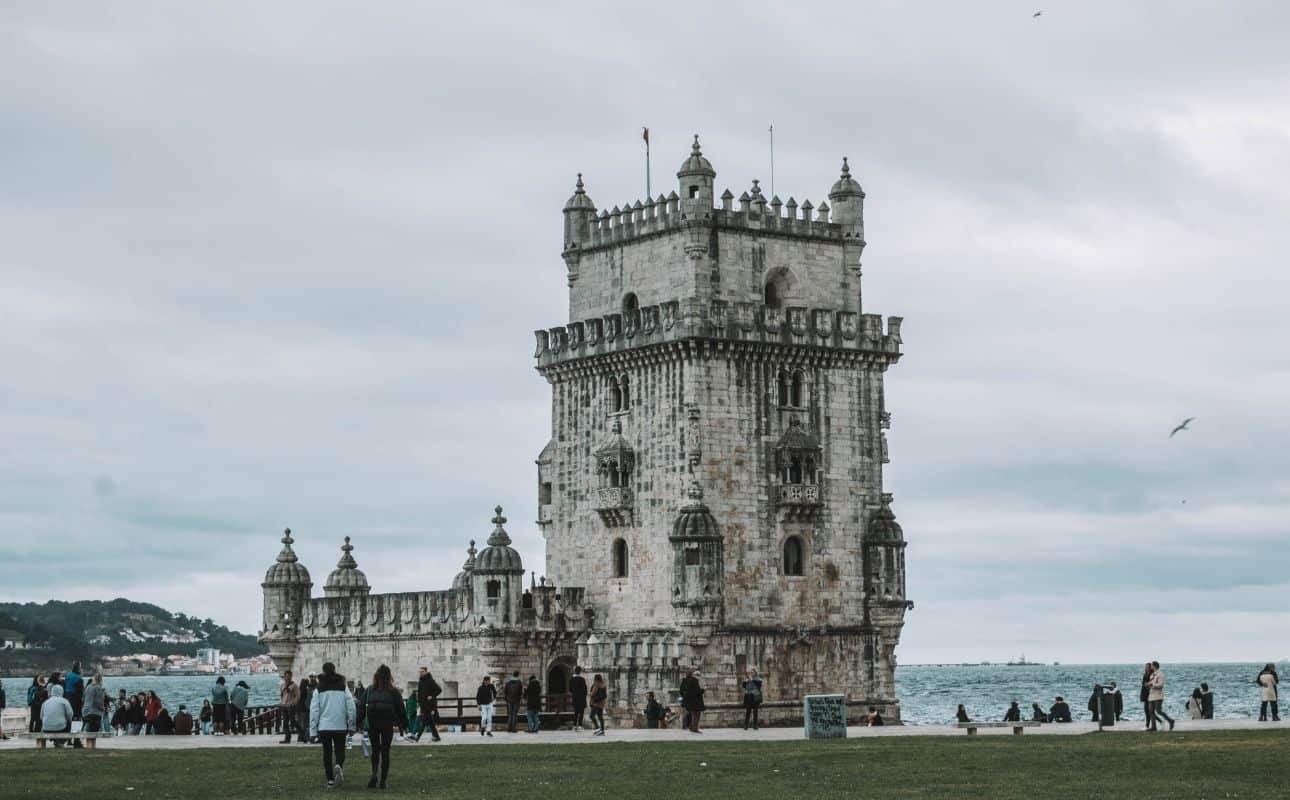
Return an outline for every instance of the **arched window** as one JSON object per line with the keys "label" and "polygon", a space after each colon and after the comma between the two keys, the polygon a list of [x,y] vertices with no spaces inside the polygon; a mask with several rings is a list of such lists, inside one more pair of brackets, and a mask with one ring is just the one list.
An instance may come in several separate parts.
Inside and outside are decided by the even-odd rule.
{"label": "arched window", "polygon": [[804,404],[803,401],[803,372],[799,370],[794,372],[792,377],[790,398],[792,406],[796,408],[802,408]]}
{"label": "arched window", "polygon": [[635,293],[629,293],[624,296],[622,303],[622,311],[625,313],[637,310],[639,307],[639,302]]}
{"label": "arched window", "polygon": [[789,576],[803,576],[804,559],[803,544],[801,538],[797,536],[790,536],[785,541],[783,548],[783,574]]}
{"label": "arched window", "polygon": [[624,539],[619,538],[614,541],[612,548],[613,564],[613,576],[616,578],[624,578],[628,576],[628,546]]}
{"label": "arched window", "polygon": [[610,407],[612,412],[618,412],[623,410],[623,403],[624,393],[616,378],[611,378],[610,395]]}
{"label": "arched window", "polygon": [[764,301],[766,306],[773,309],[780,309],[793,298],[796,281],[794,275],[788,267],[778,267],[767,273],[764,285]]}
{"label": "arched window", "polygon": [[790,398],[789,381],[786,371],[780,370],[778,374],[777,383],[777,402],[779,406],[784,407],[788,406]]}
{"label": "arched window", "polygon": [[782,300],[779,294],[778,286],[773,282],[769,282],[765,285],[764,294],[764,303],[769,308],[776,309],[780,308],[782,304]]}
{"label": "arched window", "polygon": [[802,464],[801,459],[797,457],[793,457],[790,462],[789,471],[789,478],[788,482],[791,484],[799,484],[803,483],[802,476]]}
{"label": "arched window", "polygon": [[621,390],[621,401],[619,410],[624,411],[630,410],[631,405],[629,376],[623,375],[620,382]]}
{"label": "arched window", "polygon": [[497,599],[500,595],[500,581],[496,580],[489,580],[486,585],[486,591],[488,599]]}

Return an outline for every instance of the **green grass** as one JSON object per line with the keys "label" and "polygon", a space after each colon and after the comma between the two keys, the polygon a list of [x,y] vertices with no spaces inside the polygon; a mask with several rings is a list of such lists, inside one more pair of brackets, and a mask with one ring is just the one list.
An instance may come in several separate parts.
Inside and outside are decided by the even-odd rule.
{"label": "green grass", "polygon": [[[1247,798],[1290,796],[1290,731],[1229,731],[1197,733],[1060,736],[899,737],[806,742],[681,742],[502,746],[394,747],[389,797],[538,799],[714,797],[730,799],[859,797],[902,798]],[[320,749],[293,745],[281,748],[166,751],[6,751],[0,754],[0,798],[311,798],[323,795]],[[368,768],[357,747],[349,752],[347,785],[332,794],[365,796]]]}

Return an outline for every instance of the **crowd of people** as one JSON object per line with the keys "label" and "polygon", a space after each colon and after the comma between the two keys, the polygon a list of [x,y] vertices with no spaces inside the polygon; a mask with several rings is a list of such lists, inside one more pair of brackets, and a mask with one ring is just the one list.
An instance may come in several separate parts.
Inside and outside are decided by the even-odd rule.
{"label": "crowd of people", "polygon": [[[1146,731],[1158,731],[1161,724],[1167,724],[1172,731],[1177,723],[1165,710],[1165,674],[1158,660],[1145,663],[1140,687],[1139,700],[1142,705]],[[1114,722],[1122,721],[1124,712],[1124,700],[1116,682],[1111,680],[1107,684],[1095,686],[1086,706],[1093,722],[1102,721],[1102,713],[1114,714]],[[1260,721],[1279,721],[1278,694],[1279,680],[1274,664],[1269,663],[1259,672],[1254,681],[1260,692]],[[1214,719],[1214,696],[1207,682],[1202,682],[1190,692],[1183,705],[1188,720]],[[1057,696],[1047,711],[1038,703],[1032,703],[1030,721],[1044,723],[1070,723],[1074,717],[1070,706],[1062,696]],[[1013,701],[1004,714],[1002,722],[1022,722],[1023,716],[1019,702]],[[956,718],[959,723],[972,722],[964,704],[958,704]]]}

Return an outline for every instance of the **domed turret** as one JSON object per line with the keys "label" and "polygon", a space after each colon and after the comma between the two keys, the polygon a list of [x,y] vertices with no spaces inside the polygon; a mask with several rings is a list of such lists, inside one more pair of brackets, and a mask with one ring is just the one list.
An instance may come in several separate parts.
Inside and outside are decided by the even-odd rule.
{"label": "domed turret", "polygon": [[872,516],[863,538],[866,542],[875,544],[904,543],[903,530],[899,524],[890,506],[889,496],[884,495],[882,503],[878,510]]}
{"label": "domed turret", "polygon": [[502,514],[502,506],[497,506],[492,521],[495,526],[487,542],[487,546],[475,557],[473,567],[469,573],[473,600],[472,606],[481,626],[504,627],[519,622],[524,569],[519,553],[510,546],[511,539],[503,527],[507,520]]}
{"label": "domed turret", "polygon": [[475,547],[475,540],[471,540],[470,545],[467,551],[468,554],[460,572],[454,578],[452,584],[452,590],[470,589],[470,577],[475,565],[477,551]]}
{"label": "domed turret", "polygon": [[595,217],[596,208],[594,203],[585,191],[581,173],[578,174],[575,190],[563,209],[564,221],[564,244],[566,251],[590,241],[590,226]]}
{"label": "domed turret", "polygon": [[350,537],[346,536],[342,548],[343,554],[335,569],[329,574],[324,587],[324,592],[327,597],[345,596],[367,594],[371,591],[365,573],[358,569],[356,562],[352,555],[353,548]]}
{"label": "domed turret", "polygon": [[682,164],[677,174],[683,215],[692,219],[709,215],[714,203],[714,182],[716,173],[708,159],[702,155],[698,135],[695,134],[691,154]]}
{"label": "domed turret", "polygon": [[282,540],[283,547],[278,555],[275,563],[267,570],[262,587],[277,586],[302,585],[312,586],[310,574],[304,565],[300,563],[291,546],[294,541],[291,536],[291,530],[286,527]]}
{"label": "domed turret", "polygon": [[881,497],[881,505],[872,515],[862,537],[862,555],[864,562],[866,590],[867,596],[880,602],[891,603],[903,603],[906,587],[905,564],[905,543],[902,529],[890,507],[891,495],[884,493]]}
{"label": "domed turret", "polygon": [[682,507],[674,521],[669,540],[673,549],[673,571],[672,604],[678,611],[678,621],[685,625],[700,625],[720,624],[724,583],[723,542],[718,524],[703,500],[703,490],[698,480],[693,480],[687,491],[688,503]]}
{"label": "domed turret", "polygon": [[518,552],[511,547],[511,540],[503,526],[507,520],[502,514],[503,508],[498,505],[495,509],[496,516],[491,520],[496,526],[487,541],[487,545],[476,557],[473,572],[477,574],[486,574],[513,573],[522,575],[524,571],[522,560]]}
{"label": "domed turret", "polygon": [[680,511],[673,524],[671,539],[708,539],[721,537],[717,523],[704,502],[702,488],[698,481],[694,479],[687,490],[687,497],[690,501]]}
{"label": "domed turret", "polygon": [[832,221],[841,225],[845,237],[863,239],[863,207],[865,194],[858,182],[852,178],[846,157],[844,157],[840,178],[833,184],[829,194],[829,200],[832,204]]}

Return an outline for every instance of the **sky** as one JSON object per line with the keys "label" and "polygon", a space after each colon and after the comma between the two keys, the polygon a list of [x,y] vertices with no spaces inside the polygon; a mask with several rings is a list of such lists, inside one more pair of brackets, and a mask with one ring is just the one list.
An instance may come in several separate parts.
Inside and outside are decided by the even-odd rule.
{"label": "sky", "polygon": [[[1283,3],[673,3],[562,5],[395,3],[27,4],[0,2],[0,601],[129,597],[253,632],[260,628],[260,582],[286,525],[319,587],[348,537],[376,592],[445,588],[500,503],[526,566],[541,569],[534,460],[549,435],[549,387],[534,371],[532,330],[567,322],[560,210],[581,171],[592,199],[606,209],[645,194],[641,125],[651,127],[654,193],[667,190],[696,132],[725,189],[769,184],[768,125],[775,128],[775,192],[820,202],[846,156],[866,191],[865,311],[905,316],[903,360],[887,374],[890,455],[884,481],[907,537],[910,611],[898,655],[902,663],[1028,659],[1091,662],[1270,660],[1290,657],[1290,277],[1290,54],[1290,6]],[[1169,439],[1170,428],[1193,415],[1192,429]]]}

